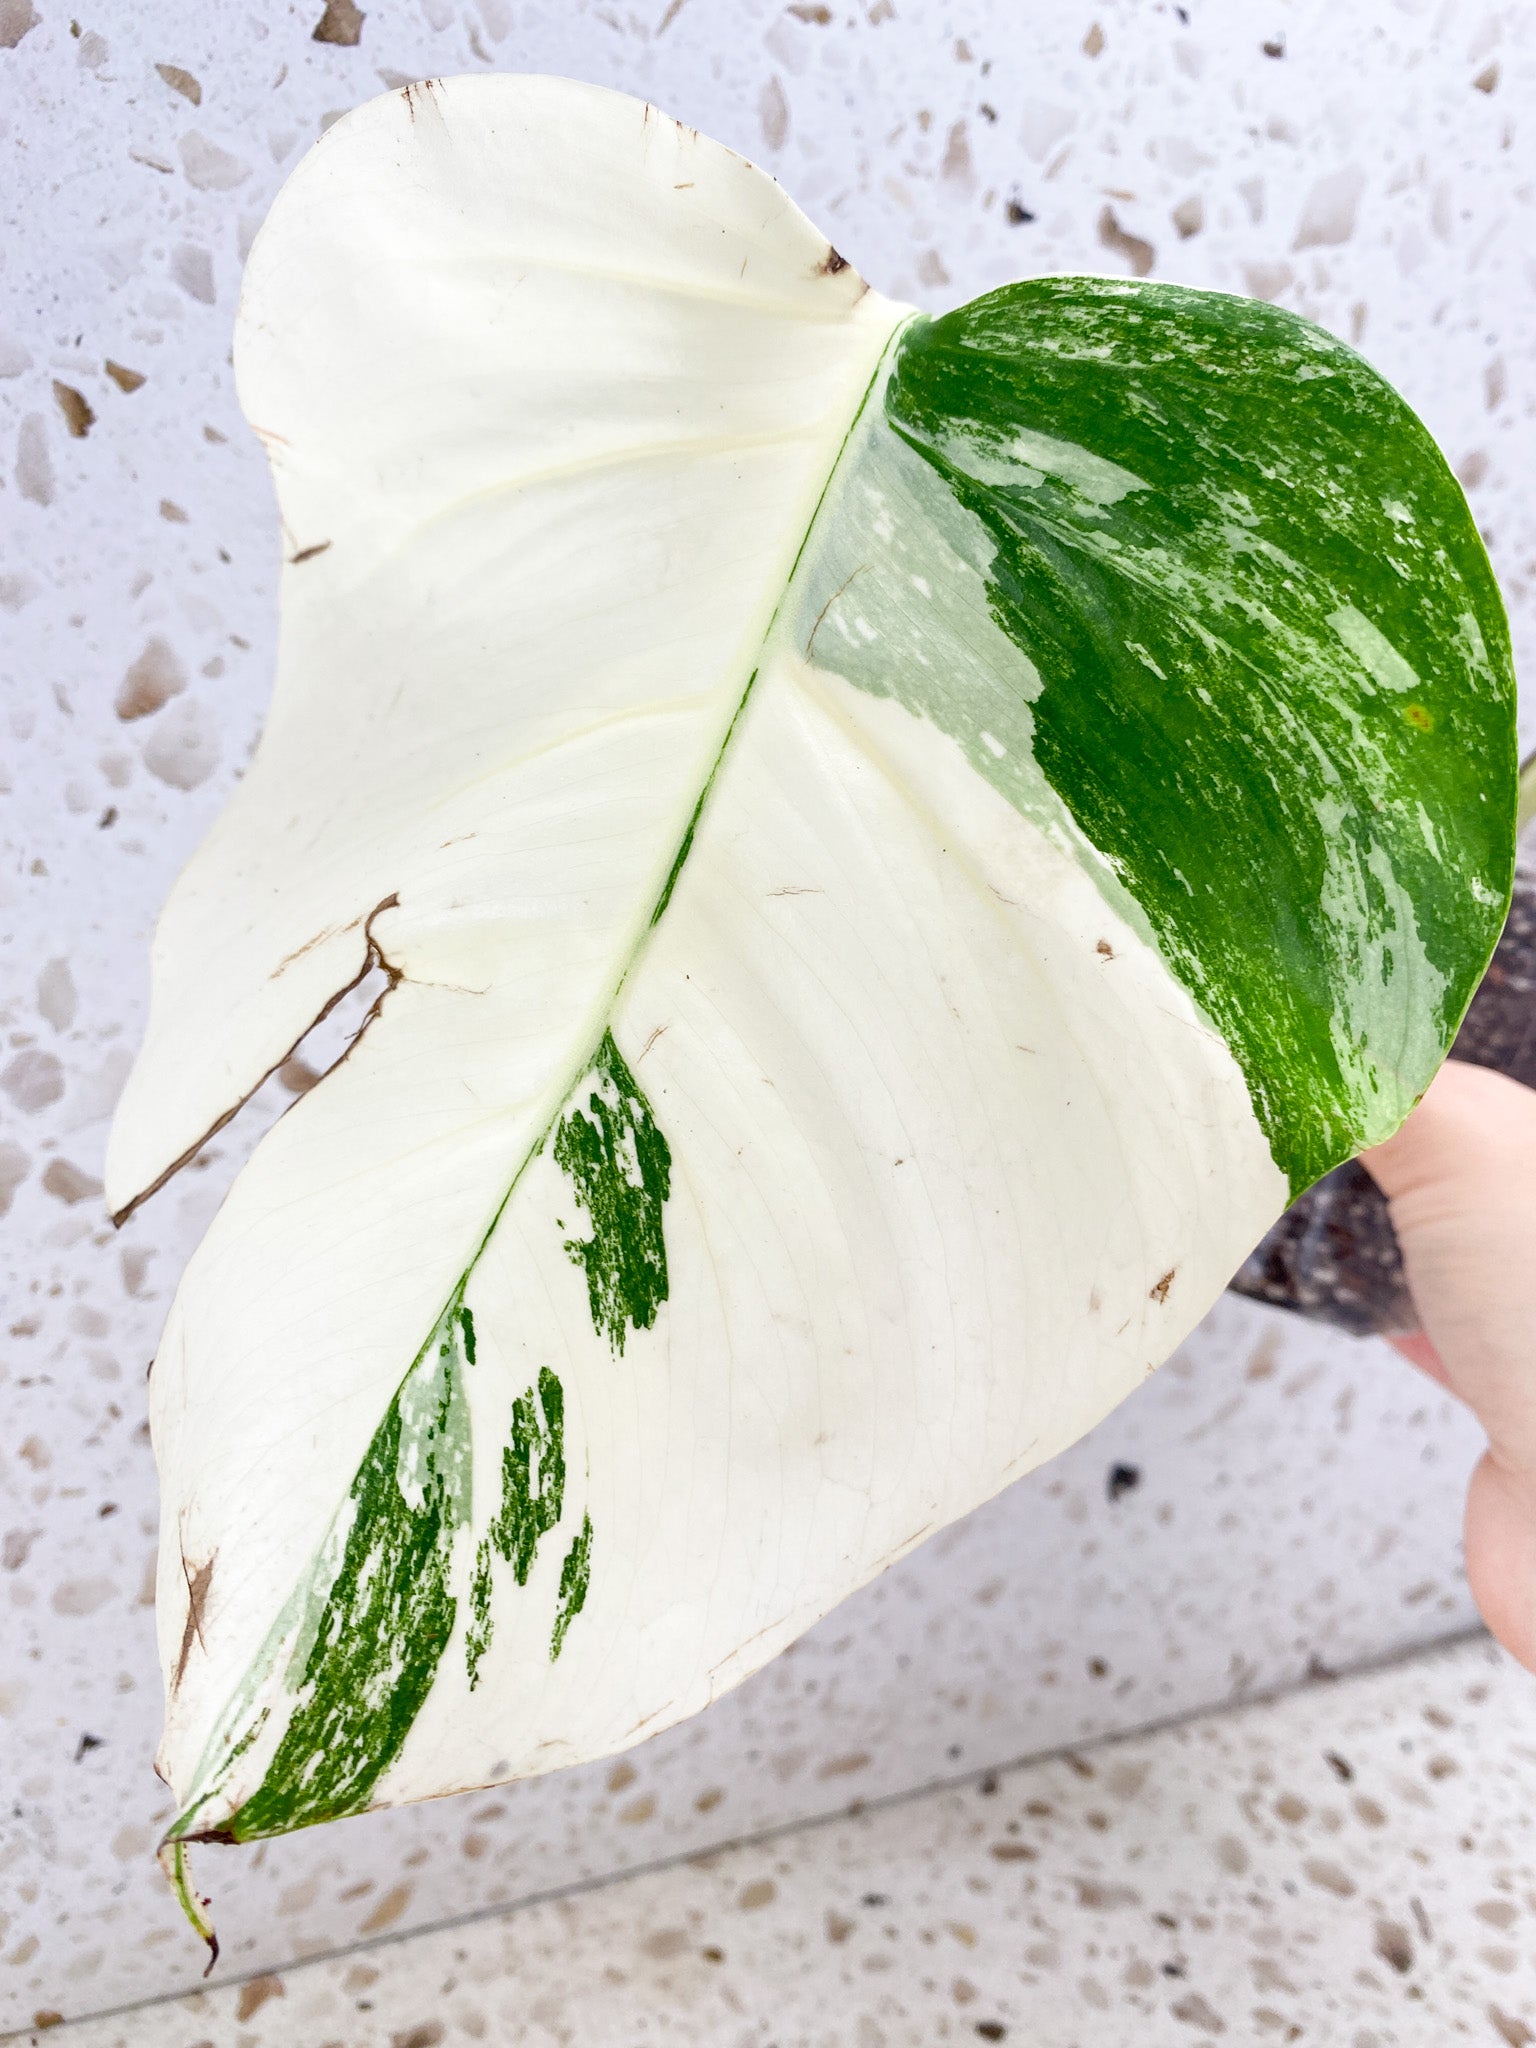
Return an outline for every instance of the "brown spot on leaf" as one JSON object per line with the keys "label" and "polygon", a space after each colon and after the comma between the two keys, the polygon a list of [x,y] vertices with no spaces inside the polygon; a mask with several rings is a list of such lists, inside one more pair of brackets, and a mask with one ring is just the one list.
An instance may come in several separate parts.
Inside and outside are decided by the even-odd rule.
{"label": "brown spot on leaf", "polygon": [[296,1096],[307,1092],[317,1084],[322,1076],[300,1056],[294,1055],[282,1063],[276,1071],[276,1078],[283,1087]]}
{"label": "brown spot on leaf", "polygon": [[1085,54],[1091,58],[1095,58],[1102,53],[1105,46],[1105,35],[1099,23],[1094,23],[1089,29],[1083,41],[1082,48]]}
{"label": "brown spot on leaf", "polygon": [[993,1858],[1001,1862],[1029,1861],[1037,1860],[1038,1851],[1023,1842],[1013,1841],[1001,1841],[990,1845],[990,1853]]}
{"label": "brown spot on leaf", "polygon": [[190,1568],[184,1550],[181,1554],[181,1563],[188,1594],[188,1610],[175,1674],[171,1684],[173,1692],[180,1685],[195,1640],[206,1651],[202,1630],[202,1621],[217,1555],[216,1550],[195,1572]]}
{"label": "brown spot on leaf", "polygon": [[333,545],[329,539],[303,548],[289,558],[289,565],[294,566],[307,562],[326,552]]}
{"label": "brown spot on leaf", "polygon": [[131,393],[142,387],[146,381],[145,375],[107,358],[104,364],[105,374],[125,393]]}
{"label": "brown spot on leaf", "polygon": [[[1473,87],[1484,94],[1491,94],[1496,90],[1500,76],[1500,65],[1495,59],[1489,62],[1473,79]],[[1523,2038],[1527,2040],[1532,2038],[1528,2032]]]}
{"label": "brown spot on leaf", "polygon": [[808,24],[824,26],[830,24],[833,18],[830,7],[814,0],[796,0],[796,4],[791,4],[787,10],[791,15]]}
{"label": "brown spot on leaf", "polygon": [[392,2033],[391,2048],[438,2048],[445,2038],[445,2030],[441,2021],[431,2020]]}
{"label": "brown spot on leaf", "polygon": [[425,104],[431,104],[439,81],[430,77],[424,77],[405,84],[402,95],[412,124],[414,127],[418,109],[418,95]]}
{"label": "brown spot on leaf", "polygon": [[848,262],[835,247],[829,245],[828,253],[819,266],[819,274],[834,275],[849,267]]}
{"label": "brown spot on leaf", "polygon": [[184,68],[173,64],[157,63],[154,68],[165,83],[195,106],[200,106],[202,99],[202,88],[196,77]]}
{"label": "brown spot on leaf", "polygon": [[312,32],[312,40],[320,43],[349,47],[359,44],[365,14],[355,4],[355,0],[327,0],[321,20]]}
{"label": "brown spot on leaf", "polygon": [[52,383],[53,395],[63,415],[69,433],[72,438],[84,439],[95,422],[96,415],[82,393],[75,388],[55,379]]}
{"label": "brown spot on leaf", "polygon": [[1133,276],[1146,277],[1153,267],[1154,253],[1153,245],[1144,239],[1131,234],[1121,226],[1112,207],[1105,205],[1099,215],[1097,233],[1100,244],[1128,260]]}
{"label": "brown spot on leaf", "polygon": [[1176,1274],[1176,1268],[1170,1268],[1157,1280],[1149,1291],[1149,1298],[1160,1305],[1165,1302]]}
{"label": "brown spot on leaf", "polygon": [[1107,940],[1101,939],[1096,943],[1096,949],[1097,954],[1107,959],[1113,959],[1115,955],[1111,945]]}
{"label": "brown spot on leaf", "polygon": [[759,1879],[745,1886],[739,1896],[738,1905],[741,1910],[756,1910],[768,1905],[776,1896],[777,1888],[773,1879]]}
{"label": "brown spot on leaf", "polygon": [[247,2021],[269,2001],[286,1995],[285,1987],[280,1977],[272,1974],[266,1974],[251,1979],[241,1986],[237,2007],[237,2020]]}

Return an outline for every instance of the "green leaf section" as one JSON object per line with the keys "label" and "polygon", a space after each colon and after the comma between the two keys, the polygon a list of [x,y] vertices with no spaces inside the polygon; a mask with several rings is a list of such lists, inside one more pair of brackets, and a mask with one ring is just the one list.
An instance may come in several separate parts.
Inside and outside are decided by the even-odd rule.
{"label": "green leaf section", "polygon": [[381,1776],[397,1756],[432,1683],[455,1622],[457,1602],[448,1588],[454,1533],[470,1518],[470,1439],[462,1372],[474,1353],[473,1321],[459,1294],[446,1310],[387,1411],[350,1489],[350,1516],[339,1570],[289,1661],[299,1700],[258,1789],[226,1823],[229,1836],[242,1841],[358,1812],[367,1806]]}
{"label": "green leaf section", "polygon": [[561,1122],[555,1136],[554,1159],[569,1179],[591,1222],[591,1237],[565,1241],[571,1260],[585,1270],[593,1327],[606,1336],[616,1356],[623,1353],[629,1331],[651,1329],[669,1288],[662,1212],[670,1191],[671,1154],[666,1139],[610,1032],[606,1032],[592,1067],[585,1108],[573,1108]]}
{"label": "green leaf section", "polygon": [[[1512,668],[1502,604],[1462,493],[1423,426],[1363,359],[1312,325],[1269,305],[1169,286],[1062,277],[1014,285],[904,333],[884,398],[884,422],[942,483],[944,541],[928,578],[937,605],[947,553],[983,583],[987,618],[969,627],[991,657],[991,627],[1017,650],[1011,701],[1045,781],[1142,911],[1163,956],[1233,1049],[1274,1155],[1295,1190],[1395,1127],[1430,1080],[1482,972],[1505,915],[1512,873],[1515,766]],[[1017,753],[961,705],[999,687],[995,671],[956,689],[952,670],[925,683],[926,709],[999,787],[1018,774]],[[853,582],[841,606],[861,606],[871,661],[890,618]],[[849,636],[821,623],[810,659],[847,671]],[[880,457],[874,428],[850,461],[850,486]],[[901,544],[899,505],[882,544]]]}
{"label": "green leaf section", "polygon": [[551,1637],[550,1654],[551,1663],[559,1658],[570,1623],[585,1605],[590,1579],[590,1559],[592,1532],[591,1516],[584,1516],[582,1528],[573,1541],[562,1564],[556,1614]]}
{"label": "green leaf section", "polygon": [[492,1640],[492,1560],[497,1554],[511,1565],[518,1587],[526,1585],[542,1537],[558,1524],[563,1509],[565,1478],[563,1389],[559,1380],[547,1367],[538,1376],[537,1401],[532,1386],[513,1402],[510,1440],[502,1451],[502,1491],[499,1509],[478,1549],[470,1594],[471,1615],[465,1638],[466,1667],[471,1690],[478,1684],[479,1668]]}

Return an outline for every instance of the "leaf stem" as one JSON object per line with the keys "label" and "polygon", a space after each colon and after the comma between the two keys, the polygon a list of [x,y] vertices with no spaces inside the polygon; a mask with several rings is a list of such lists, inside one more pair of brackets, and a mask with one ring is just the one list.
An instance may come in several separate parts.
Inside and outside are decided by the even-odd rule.
{"label": "leaf stem", "polygon": [[219,1957],[219,1940],[205,1909],[211,1901],[200,1897],[193,1888],[185,1841],[167,1839],[160,1844],[156,1857],[188,1920],[200,1938],[209,1946],[209,1958],[203,1976],[210,1975]]}

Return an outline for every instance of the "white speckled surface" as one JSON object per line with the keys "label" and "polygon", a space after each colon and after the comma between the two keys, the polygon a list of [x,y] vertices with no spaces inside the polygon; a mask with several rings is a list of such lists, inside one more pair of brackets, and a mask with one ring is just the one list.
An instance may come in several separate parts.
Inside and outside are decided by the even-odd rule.
{"label": "white speckled surface", "polygon": [[[1292,0],[1268,8],[1101,0],[866,0],[784,8],[775,1],[373,0],[355,47],[313,42],[322,0],[212,8],[189,0],[109,0],[72,18],[60,0],[0,0],[0,756],[7,846],[0,876],[0,1147],[3,1418],[0,1428],[0,1772],[0,2028],[189,1986],[201,1965],[147,1854],[165,1809],[149,1766],[159,1714],[146,1590],[155,1516],[141,1382],[178,1269],[235,1165],[287,1096],[277,1082],[175,1187],[113,1237],[97,1199],[105,1123],[143,1015],[147,929],[170,877],[215,813],[257,731],[269,671],[278,540],[263,463],[232,405],[227,352],[241,255],[274,189],[330,115],[405,77],[489,66],[566,71],[641,92],[768,163],[882,289],[940,307],[1032,269],[1121,269],[1274,295],[1356,340],[1420,408],[1469,485],[1526,651],[1536,623],[1536,263],[1533,259],[1535,18],[1528,8]],[[232,1975],[569,1882],[1299,1678],[1462,1627],[1471,1615],[1458,1573],[1459,1498],[1477,1432],[1384,1351],[1291,1328],[1230,1302],[1172,1365],[1075,1452],[926,1547],[710,1714],[637,1752],[617,1790],[606,1767],[206,1858]],[[1140,1485],[1109,1501],[1111,1464],[1138,1466]]]}
{"label": "white speckled surface", "polygon": [[929,2044],[1009,2041],[1033,2048],[1209,2048],[1212,2043],[1324,2042],[1330,2048],[1444,2048],[1454,2040],[1522,2048],[1536,2019],[1536,1713],[1529,1678],[1479,1636],[1392,1669],[921,1794],[876,1811],[721,1851],[572,1896],[382,1944],[246,1984],[32,2038],[91,2048],[461,2048],[473,2043],[610,2044],[656,2041],[749,2048],[929,2048]]}

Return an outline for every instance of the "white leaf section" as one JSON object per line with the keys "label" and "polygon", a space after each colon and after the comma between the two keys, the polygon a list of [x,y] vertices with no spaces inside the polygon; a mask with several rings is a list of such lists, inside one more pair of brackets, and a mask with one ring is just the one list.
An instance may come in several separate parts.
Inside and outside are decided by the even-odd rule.
{"label": "white leaf section", "polygon": [[253,768],[171,895],[156,935],[151,1026],[114,1124],[107,1179],[114,1211],[141,1197],[246,1097],[377,949],[400,980],[346,1061],[282,1119],[239,1180],[188,1270],[155,1367],[151,1403],[165,1505],[158,1624],[168,1673],[181,1658],[191,1577],[216,1554],[194,1648],[172,1701],[165,1757],[185,1783],[183,1741],[205,1732],[321,1540],[392,1394],[524,1158],[575,1081],[659,896],[850,422],[902,310],[870,292],[763,172],[635,100],[557,80],[464,79],[378,99],[335,126],[286,186],[251,256],[237,336],[240,397],[272,460],[289,558],[275,696]]}
{"label": "white leaf section", "polygon": [[511,956],[522,986],[514,1040],[598,1002],[615,954],[649,913],[861,395],[903,310],[869,291],[764,172],[633,99],[557,79],[471,79],[417,86],[372,102],[332,129],[285,186],[250,256],[235,350],[241,401],[272,462],[287,554],[278,678],[253,769],[169,899],[156,936],[151,1026],[114,1127],[107,1188],[118,1213],[143,1194],[257,1085],[368,958],[368,935],[413,983],[485,985]]}

